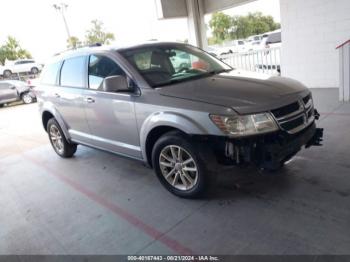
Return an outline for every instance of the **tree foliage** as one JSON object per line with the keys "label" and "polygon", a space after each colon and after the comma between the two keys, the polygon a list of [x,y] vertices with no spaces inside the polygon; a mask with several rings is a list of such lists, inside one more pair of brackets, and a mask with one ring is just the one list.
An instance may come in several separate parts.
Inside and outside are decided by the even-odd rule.
{"label": "tree foliage", "polygon": [[74,49],[78,48],[82,46],[82,42],[80,41],[78,37],[74,36],[71,36],[71,37],[67,39],[67,48],[70,49]]}
{"label": "tree foliage", "polygon": [[221,12],[216,12],[218,13],[214,13],[209,23],[209,25],[213,33],[213,39],[210,39],[210,42],[215,43],[220,43],[226,40],[243,39],[248,37],[254,35],[262,34],[266,32],[273,31],[280,28],[280,24],[275,22],[272,16],[264,16],[261,12],[251,13],[245,16],[234,16],[232,17]]}
{"label": "tree foliage", "polygon": [[20,44],[17,39],[11,36],[8,36],[7,40],[6,40],[5,44],[1,45],[0,48],[0,64],[4,64],[6,60],[14,60],[28,58],[32,58],[31,54],[26,50],[21,47]]}
{"label": "tree foliage", "polygon": [[229,35],[229,31],[232,26],[232,18],[228,15],[225,14],[221,12],[217,12],[212,15],[211,21],[210,19],[209,25],[212,30],[214,38],[218,40],[218,41],[222,41],[229,38],[230,34]]}
{"label": "tree foliage", "polygon": [[106,44],[110,44],[110,41],[114,40],[115,38],[113,33],[108,32],[104,32],[103,22],[102,22],[98,20],[93,20],[92,22],[91,20],[92,26],[92,28],[86,31],[85,42],[88,46],[89,45],[97,43]]}

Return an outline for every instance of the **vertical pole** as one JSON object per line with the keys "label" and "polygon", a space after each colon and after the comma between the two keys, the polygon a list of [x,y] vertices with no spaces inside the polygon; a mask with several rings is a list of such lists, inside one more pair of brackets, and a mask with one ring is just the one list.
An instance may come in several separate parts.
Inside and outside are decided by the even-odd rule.
{"label": "vertical pole", "polygon": [[64,14],[64,12],[61,8],[61,13],[65,26],[68,37],[69,40],[71,37],[68,25]]}
{"label": "vertical pole", "polygon": [[188,18],[189,40],[190,43],[203,49],[206,49],[208,45],[206,35],[206,30],[204,18],[204,8],[203,3],[205,1],[199,0],[186,0],[187,6]]}
{"label": "vertical pole", "polygon": [[69,40],[71,36],[70,33],[67,21],[66,20],[64,12],[66,11],[68,5],[64,3],[60,3],[62,4],[54,4],[53,6],[56,10],[60,12],[61,16],[62,16],[65,27],[67,34]]}
{"label": "vertical pole", "polygon": [[339,48],[339,67],[340,77],[339,96],[339,100],[340,102],[344,102],[344,91],[345,87],[344,78],[344,47],[340,47],[342,48]]}
{"label": "vertical pole", "polygon": [[344,46],[343,47],[344,63],[343,63],[344,87],[344,101],[346,102],[350,102],[350,43],[349,43]]}

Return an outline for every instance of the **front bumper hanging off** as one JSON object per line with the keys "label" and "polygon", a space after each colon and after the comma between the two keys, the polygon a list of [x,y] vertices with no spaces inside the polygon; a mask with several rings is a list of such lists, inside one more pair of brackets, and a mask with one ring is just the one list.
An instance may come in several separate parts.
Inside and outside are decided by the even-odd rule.
{"label": "front bumper hanging off", "polygon": [[273,170],[280,168],[282,164],[290,159],[298,153],[303,147],[308,148],[312,146],[320,146],[323,138],[323,128],[316,128],[316,124],[312,122],[312,124],[300,132],[292,135],[282,131],[275,133],[251,137],[237,139],[220,137],[212,137],[208,138],[215,155],[218,163],[224,165],[254,165],[260,168]]}

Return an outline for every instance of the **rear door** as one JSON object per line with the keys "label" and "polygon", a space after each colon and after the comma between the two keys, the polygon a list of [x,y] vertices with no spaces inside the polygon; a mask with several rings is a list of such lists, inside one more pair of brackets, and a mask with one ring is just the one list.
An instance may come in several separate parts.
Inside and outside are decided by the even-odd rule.
{"label": "rear door", "polygon": [[18,94],[15,86],[12,84],[8,82],[1,82],[0,85],[0,103],[3,103],[15,101],[18,99]]}
{"label": "rear door", "polygon": [[103,149],[137,158],[141,158],[141,153],[138,133],[135,115],[134,104],[135,93],[129,92],[120,93],[116,92],[104,92],[102,89],[102,82],[106,77],[120,75],[127,76],[116,61],[104,55],[97,54],[89,56],[88,77],[89,87],[83,91],[87,121],[91,131],[91,137],[92,145]]}
{"label": "rear door", "polygon": [[23,68],[25,67],[25,61],[21,60],[17,61],[16,61],[12,67],[12,73],[19,73],[23,72]]}
{"label": "rear door", "polygon": [[88,135],[89,133],[89,129],[86,121],[84,107],[85,102],[82,94],[83,90],[87,88],[86,76],[87,72],[87,56],[78,56],[76,57],[68,58],[64,60],[60,71],[59,81],[59,85],[54,88],[53,93],[54,104],[66,125],[73,140],[83,143],[89,143]]}

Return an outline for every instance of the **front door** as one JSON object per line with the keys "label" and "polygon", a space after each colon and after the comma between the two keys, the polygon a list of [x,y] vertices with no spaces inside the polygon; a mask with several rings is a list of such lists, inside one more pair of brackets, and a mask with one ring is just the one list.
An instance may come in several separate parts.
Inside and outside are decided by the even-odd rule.
{"label": "front door", "polygon": [[89,57],[88,76],[89,88],[83,90],[83,94],[85,103],[85,109],[87,121],[91,131],[91,140],[93,146],[117,153],[137,158],[141,158],[141,153],[138,133],[135,115],[134,100],[135,95],[132,93],[104,92],[102,89],[102,83],[105,77],[120,75],[126,76],[124,72],[115,61],[103,55],[92,55]]}
{"label": "front door", "polygon": [[15,86],[10,83],[6,82],[2,82],[1,84],[0,82],[0,103],[3,103],[15,101],[18,99],[18,94]]}

